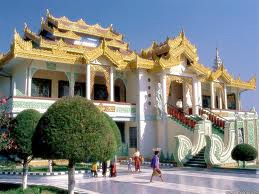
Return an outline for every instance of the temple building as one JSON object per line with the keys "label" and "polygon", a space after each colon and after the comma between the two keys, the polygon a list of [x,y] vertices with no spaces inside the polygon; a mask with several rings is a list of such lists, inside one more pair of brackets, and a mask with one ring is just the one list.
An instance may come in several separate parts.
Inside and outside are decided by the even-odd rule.
{"label": "temple building", "polygon": [[[123,35],[115,31],[112,25],[106,28],[102,28],[99,24],[89,25],[84,20],[72,21],[65,17],[56,18],[47,10],[46,18],[42,18],[39,32],[35,33],[25,24],[23,37],[14,30],[14,37],[9,52],[0,56],[0,97],[8,96],[8,109],[13,117],[23,110],[31,108],[43,113],[57,100],[62,97],[75,95],[82,96],[92,101],[102,111],[106,112],[117,124],[120,130],[123,143],[118,153],[121,157],[130,155],[137,149],[146,157],[151,157],[153,147],[161,147],[165,159],[175,161],[178,165],[201,166],[211,166],[237,165],[231,158],[231,151],[236,144],[244,142],[253,145],[258,151],[259,143],[259,122],[257,112],[253,109],[246,111],[242,110],[241,93],[250,90],[256,90],[256,78],[252,77],[249,81],[244,81],[239,77],[235,78],[227,70],[221,59],[217,49],[213,69],[200,63],[196,48],[187,38],[183,30],[174,38],[168,38],[162,43],[153,42],[151,46],[137,53],[129,49],[129,44],[124,41]],[[199,163],[194,159],[198,156],[202,156],[203,160]]]}

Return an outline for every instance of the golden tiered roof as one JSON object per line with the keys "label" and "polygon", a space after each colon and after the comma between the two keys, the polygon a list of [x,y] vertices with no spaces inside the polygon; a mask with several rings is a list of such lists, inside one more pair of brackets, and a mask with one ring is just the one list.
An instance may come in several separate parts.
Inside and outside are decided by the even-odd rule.
{"label": "golden tiered roof", "polygon": [[[24,35],[23,39],[15,30],[12,44],[9,52],[4,55],[0,55],[0,68],[14,58],[21,58],[55,62],[69,64],[86,64],[96,59],[101,56],[107,57],[114,65],[118,70],[129,69],[145,69],[157,72],[174,67],[180,64],[183,54],[188,60],[188,67],[194,71],[197,72],[201,81],[217,81],[219,78],[224,80],[230,86],[246,89],[256,89],[256,78],[254,77],[247,81],[243,81],[239,78],[236,79],[228,73],[224,66],[221,67],[215,71],[199,63],[199,58],[197,52],[197,48],[189,42],[183,31],[175,38],[168,38],[161,45],[154,42],[148,49],[143,49],[140,55],[129,49],[129,45],[123,41],[123,35],[113,31],[112,26],[103,29],[99,24],[90,25],[81,19],[77,21],[71,21],[65,17],[56,18],[47,11],[46,20],[42,19],[41,26],[41,30],[39,34],[32,32],[26,24],[24,28]],[[96,47],[90,47],[72,44],[70,40],[80,40],[83,35],[96,37],[100,39],[100,44]],[[53,38],[46,38],[42,32],[46,31],[51,34]]]}
{"label": "golden tiered roof", "polygon": [[[70,20],[66,17],[65,16],[57,18],[50,14],[50,13],[47,9],[46,21],[41,23],[46,23],[46,24],[50,23],[54,25],[53,30],[57,32],[57,31],[61,31],[78,33],[86,35],[90,35],[98,37],[121,40],[123,39],[123,35],[115,32],[116,31],[113,31],[112,25],[106,28],[101,27],[99,24],[91,25],[87,24],[83,19],[80,19],[76,21],[72,21]],[[42,28],[45,29],[44,27],[47,27],[47,25],[42,25]]]}

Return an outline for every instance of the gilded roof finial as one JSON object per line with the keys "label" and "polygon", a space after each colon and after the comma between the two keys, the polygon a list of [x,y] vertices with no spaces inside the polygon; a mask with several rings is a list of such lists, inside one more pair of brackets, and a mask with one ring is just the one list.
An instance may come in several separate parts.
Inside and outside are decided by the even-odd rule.
{"label": "gilded roof finial", "polygon": [[28,26],[26,22],[24,24],[24,32],[28,27]]}
{"label": "gilded roof finial", "polygon": [[113,24],[110,24],[109,28],[111,32],[112,30],[113,32]]}
{"label": "gilded roof finial", "polygon": [[46,9],[46,16],[49,17],[51,16],[49,9]]}
{"label": "gilded roof finial", "polygon": [[213,69],[216,70],[221,67],[224,67],[223,63],[219,55],[219,51],[217,47],[216,49],[216,56],[214,60],[214,64]]}
{"label": "gilded roof finial", "polygon": [[45,18],[41,17],[41,24],[44,24],[44,19]]}
{"label": "gilded roof finial", "polygon": [[183,40],[185,37],[185,33],[183,27],[181,29],[180,35]]}

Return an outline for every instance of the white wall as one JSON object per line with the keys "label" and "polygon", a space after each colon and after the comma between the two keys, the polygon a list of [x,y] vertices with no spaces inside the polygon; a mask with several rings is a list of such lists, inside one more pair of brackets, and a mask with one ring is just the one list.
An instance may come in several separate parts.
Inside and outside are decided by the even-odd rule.
{"label": "white wall", "polygon": [[17,64],[13,70],[12,74],[13,88],[13,95],[16,96],[24,96],[26,95],[27,75],[27,65],[23,64]]}
{"label": "white wall", "polygon": [[193,142],[193,136],[194,134],[192,130],[187,129],[183,127],[175,121],[172,119],[168,118],[168,150],[169,156],[171,155],[175,145],[175,139],[174,137],[178,135],[183,135],[187,137]]}
{"label": "white wall", "polygon": [[[138,75],[138,102],[137,106],[138,108],[137,112],[138,124],[138,145],[141,153],[146,157],[151,157],[152,155],[152,148],[156,147],[157,145],[157,123],[155,103],[155,92],[157,83],[157,79],[154,75],[154,74],[149,73],[145,70],[139,70]],[[150,85],[150,90],[149,88]]]}

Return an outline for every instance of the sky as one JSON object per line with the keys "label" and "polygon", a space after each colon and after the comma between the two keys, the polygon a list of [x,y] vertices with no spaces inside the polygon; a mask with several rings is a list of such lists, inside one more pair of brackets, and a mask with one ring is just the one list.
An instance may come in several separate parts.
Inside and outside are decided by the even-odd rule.
{"label": "sky", "polygon": [[[219,0],[215,1],[211,0],[123,0],[70,0],[46,0],[42,1],[38,0],[9,0],[1,2],[0,23],[0,52],[4,53],[8,51],[13,37],[13,32],[15,28],[21,34],[22,34],[25,21],[34,32],[39,31],[41,18],[46,16],[46,9],[50,10],[51,14],[57,17],[65,16],[72,20],[76,20],[83,18],[87,23],[92,24],[99,23],[101,26],[106,27],[112,24],[114,29],[124,35],[126,41],[130,43],[130,48],[139,52],[143,48],[149,47],[153,41],[162,42],[168,37],[173,37],[178,35],[182,28],[183,28],[187,37],[197,48],[200,62],[206,66],[211,67],[215,58],[216,46],[220,52],[220,56],[229,72],[235,76],[240,75],[242,80],[248,80],[254,75],[259,75],[259,16],[257,0]],[[254,106],[259,110],[259,90],[243,92],[241,96],[243,109],[247,110]]]}

